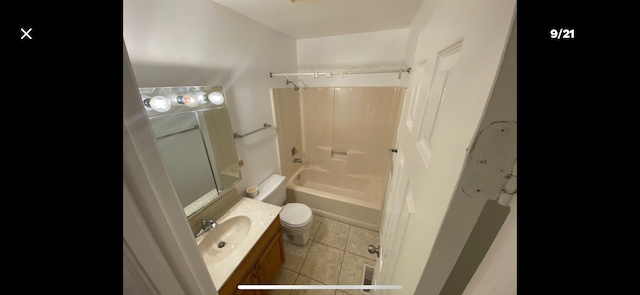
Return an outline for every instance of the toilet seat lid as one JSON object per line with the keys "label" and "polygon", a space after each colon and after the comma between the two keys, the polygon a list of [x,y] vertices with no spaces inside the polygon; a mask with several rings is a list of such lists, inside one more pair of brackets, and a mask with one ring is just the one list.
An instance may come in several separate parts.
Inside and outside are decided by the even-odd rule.
{"label": "toilet seat lid", "polygon": [[288,225],[293,226],[301,226],[305,225],[312,220],[312,211],[307,205],[299,203],[289,203],[285,205],[280,213],[280,218],[282,222]]}

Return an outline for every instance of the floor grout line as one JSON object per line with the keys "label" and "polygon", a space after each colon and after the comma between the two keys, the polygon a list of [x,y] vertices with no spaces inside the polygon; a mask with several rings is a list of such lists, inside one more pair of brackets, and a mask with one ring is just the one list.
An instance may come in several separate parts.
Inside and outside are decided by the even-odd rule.
{"label": "floor grout line", "polygon": [[[341,276],[342,270],[342,264],[343,266],[346,250],[346,244],[345,246],[345,250],[342,251],[342,258],[340,262],[340,267],[338,273],[338,277],[336,283],[336,285],[339,284],[340,274]],[[351,225],[349,225],[349,228],[347,234],[347,242],[348,240],[349,234],[351,230]],[[338,292],[333,292],[336,293]]]}
{"label": "floor grout line", "polygon": [[[302,269],[302,268],[307,260],[308,256],[311,251],[311,247],[313,246],[314,240],[311,240],[312,244],[309,246],[309,250],[306,252],[305,259],[304,257],[301,267],[300,265],[300,270],[298,271],[298,275],[302,275],[300,273]],[[320,223],[321,225],[323,220],[322,218],[318,226],[320,226]],[[312,279],[311,277],[308,278]],[[315,233],[314,236],[315,238]],[[317,232],[316,233],[317,235]]]}
{"label": "floor grout line", "polygon": [[[340,283],[340,276],[342,273],[342,264],[344,264],[344,259],[345,255],[347,252],[347,245],[344,246],[344,251],[342,251],[342,261],[340,261],[340,270],[338,270],[338,280],[335,285],[339,285]],[[349,223],[349,229],[347,232],[347,242],[349,242],[349,236],[351,233],[351,226]],[[334,294],[339,292],[335,290]]]}

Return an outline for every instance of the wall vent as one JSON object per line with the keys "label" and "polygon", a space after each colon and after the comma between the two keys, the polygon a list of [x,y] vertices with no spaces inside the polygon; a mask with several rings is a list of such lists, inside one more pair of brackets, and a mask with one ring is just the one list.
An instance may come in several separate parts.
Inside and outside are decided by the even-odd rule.
{"label": "wall vent", "polygon": [[[373,275],[374,271],[374,267],[365,264],[363,268],[363,285],[371,285],[372,283]],[[365,289],[361,290],[366,293],[363,294],[368,294],[370,291],[370,289]]]}

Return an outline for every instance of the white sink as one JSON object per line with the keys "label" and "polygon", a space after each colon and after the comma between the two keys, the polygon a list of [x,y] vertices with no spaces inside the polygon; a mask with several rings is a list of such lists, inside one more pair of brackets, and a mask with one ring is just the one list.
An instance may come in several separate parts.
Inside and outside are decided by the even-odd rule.
{"label": "white sink", "polygon": [[274,205],[248,198],[242,197],[237,203],[218,219],[218,226],[206,232],[195,240],[198,249],[203,258],[210,275],[218,291],[225,283],[230,276],[260,238],[271,223],[276,219],[282,208]]}
{"label": "white sink", "polygon": [[196,242],[198,249],[200,252],[207,265],[214,265],[233,255],[238,249],[247,236],[252,223],[249,217],[242,215],[238,215],[225,220],[219,223],[217,227],[210,230],[199,237],[196,238]]}

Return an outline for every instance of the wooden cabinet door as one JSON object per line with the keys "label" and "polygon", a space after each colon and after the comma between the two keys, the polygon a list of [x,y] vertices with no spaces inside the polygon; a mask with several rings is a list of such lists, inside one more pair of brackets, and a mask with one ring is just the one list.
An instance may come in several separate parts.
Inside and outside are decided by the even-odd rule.
{"label": "wooden cabinet door", "polygon": [[269,245],[256,264],[256,269],[258,277],[260,282],[265,283],[273,283],[282,267],[285,259],[284,252],[283,240],[281,231],[278,231]]}
{"label": "wooden cabinet door", "polygon": [[[260,284],[260,282],[255,268],[252,268],[247,274],[240,284],[244,284],[248,285],[253,284]],[[236,295],[262,295],[267,293],[260,290],[235,290],[237,291],[233,294]]]}

